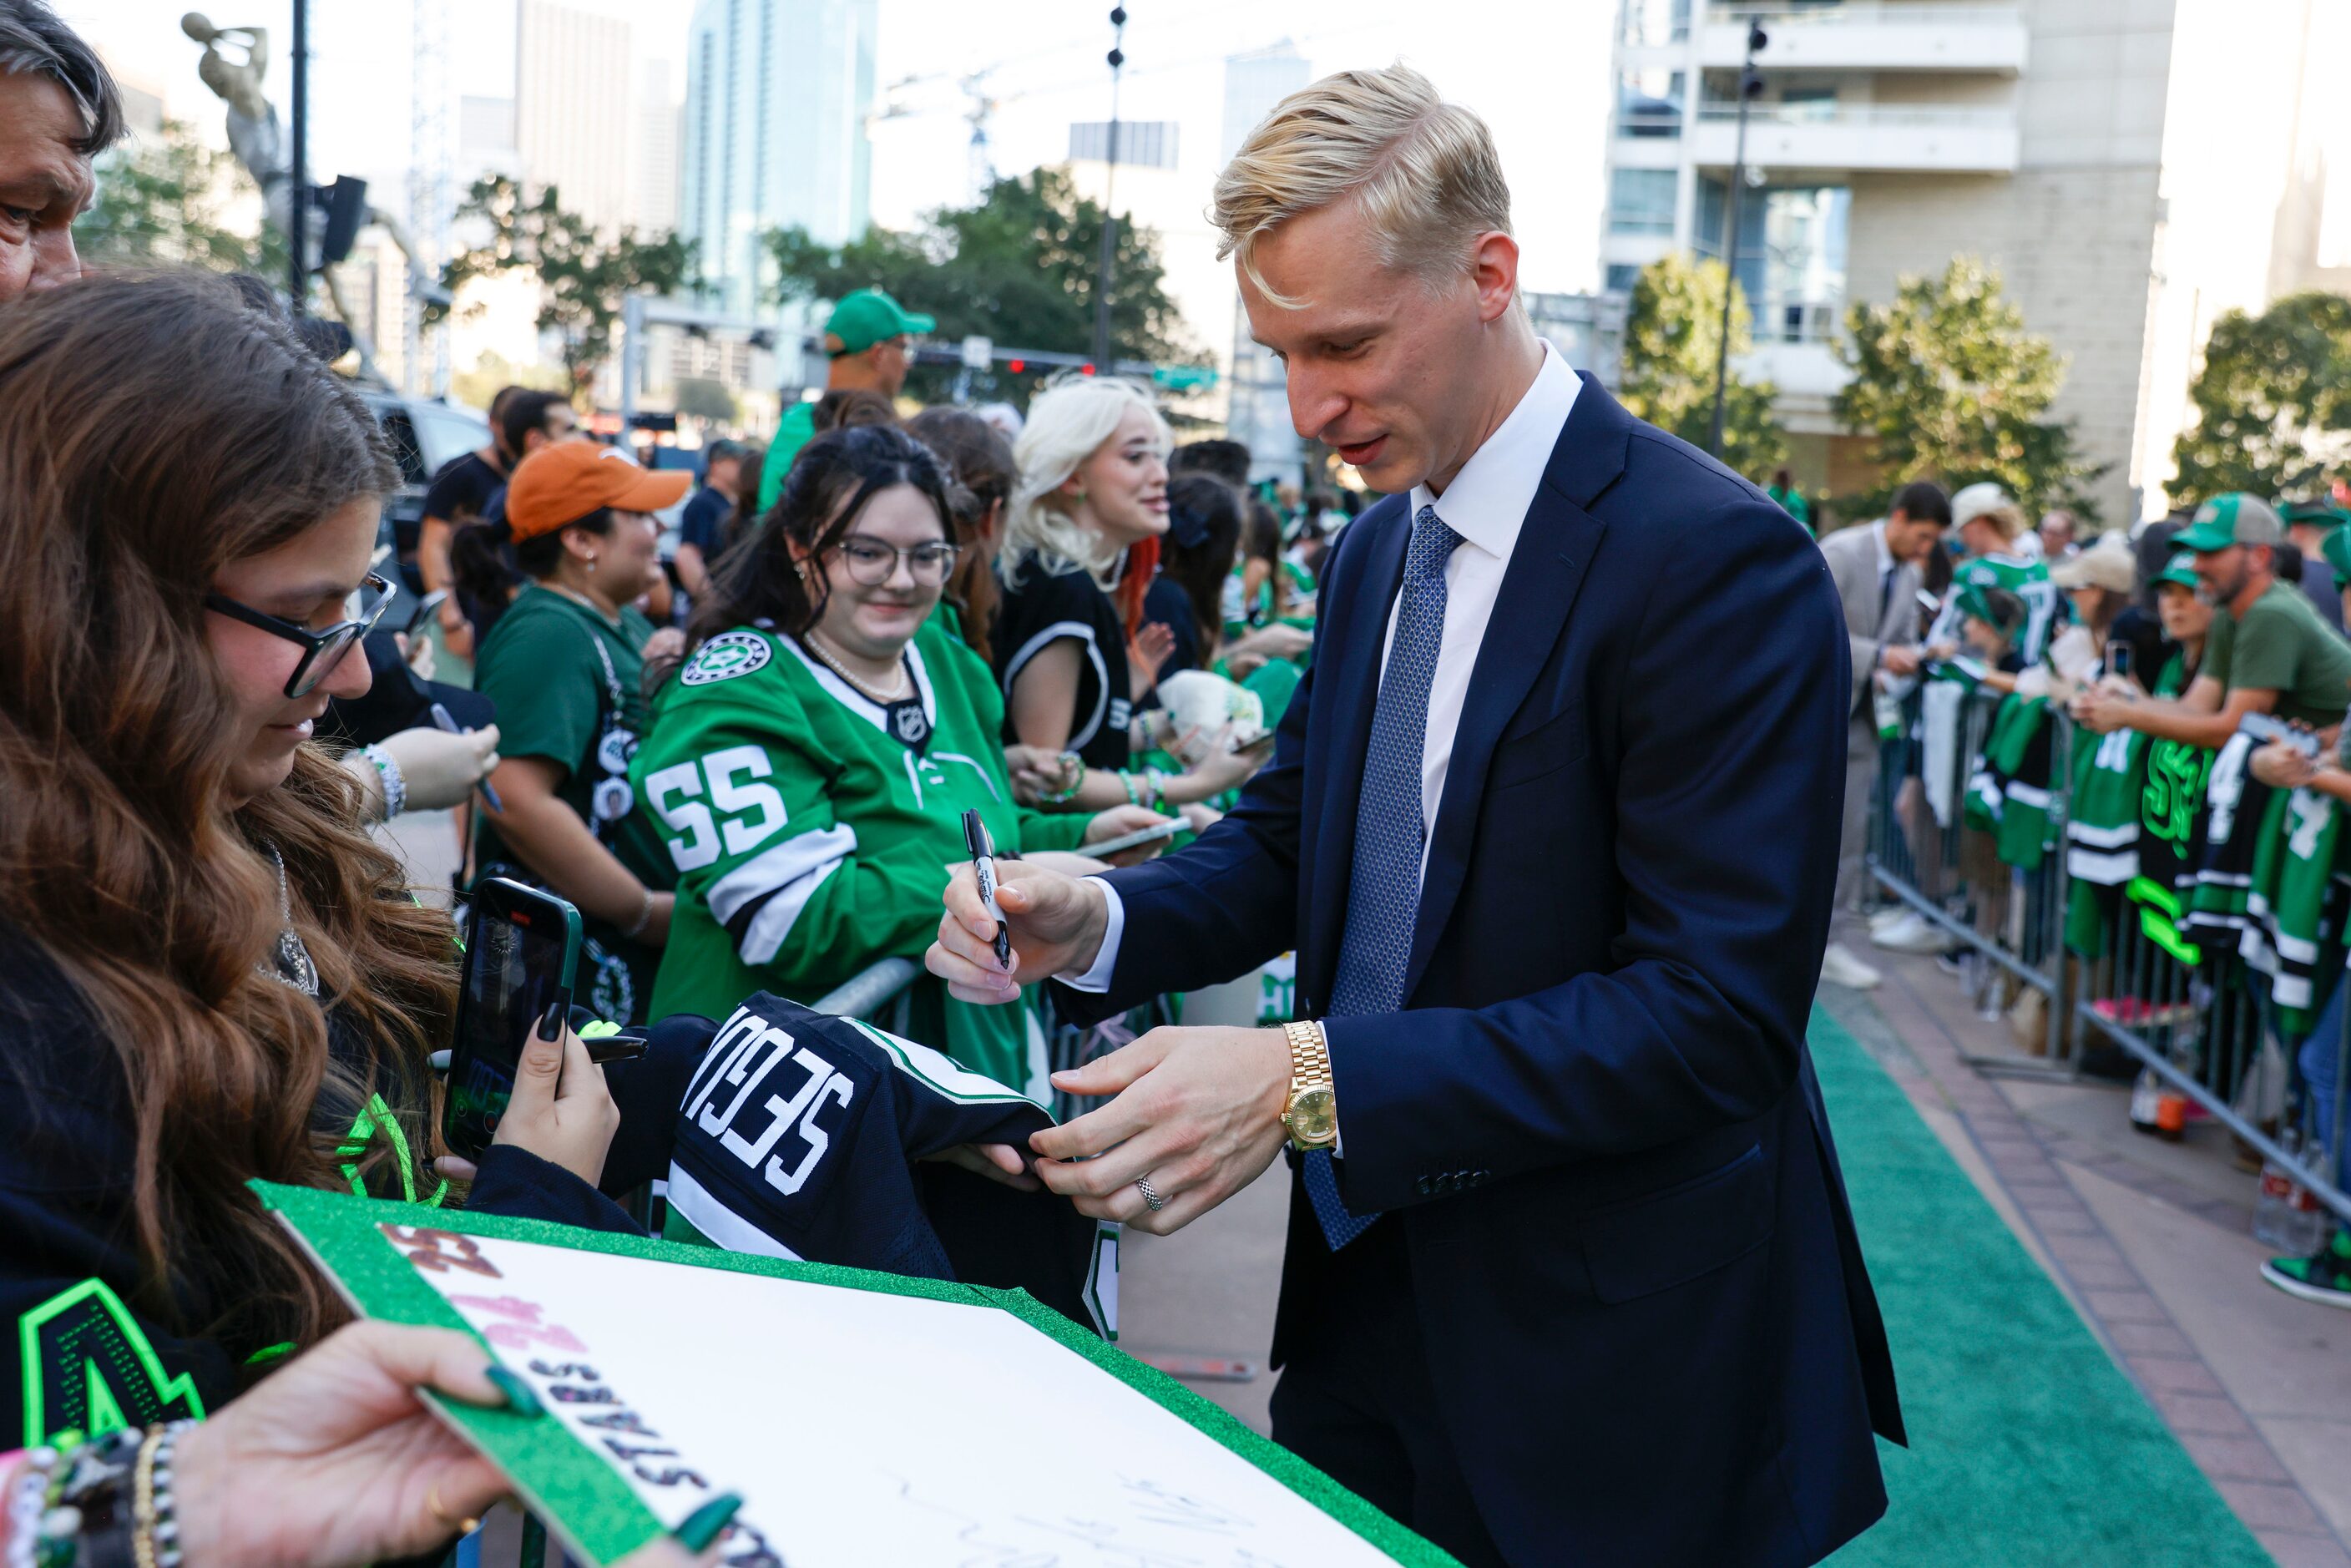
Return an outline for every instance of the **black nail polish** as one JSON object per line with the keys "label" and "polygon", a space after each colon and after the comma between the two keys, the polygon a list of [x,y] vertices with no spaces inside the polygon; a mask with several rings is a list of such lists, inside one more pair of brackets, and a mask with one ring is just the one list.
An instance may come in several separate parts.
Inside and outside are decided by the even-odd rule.
{"label": "black nail polish", "polygon": [[568,1005],[559,999],[551,1003],[543,1014],[537,1028],[537,1037],[543,1040],[551,1041],[560,1040],[568,1012]]}

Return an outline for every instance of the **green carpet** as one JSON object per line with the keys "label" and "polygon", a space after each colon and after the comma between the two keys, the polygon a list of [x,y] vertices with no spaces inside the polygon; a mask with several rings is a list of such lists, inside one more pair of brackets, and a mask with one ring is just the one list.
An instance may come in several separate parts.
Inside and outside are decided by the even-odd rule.
{"label": "green carpet", "polygon": [[1885,1313],[1912,1447],[1879,1446],[1891,1504],[1884,1521],[1830,1560],[1844,1568],[1877,1564],[1939,1568],[2253,1568],[2272,1562],[1915,1111],[1900,1089],[1843,1027],[1816,1009],[1810,1040],[1869,1269]]}

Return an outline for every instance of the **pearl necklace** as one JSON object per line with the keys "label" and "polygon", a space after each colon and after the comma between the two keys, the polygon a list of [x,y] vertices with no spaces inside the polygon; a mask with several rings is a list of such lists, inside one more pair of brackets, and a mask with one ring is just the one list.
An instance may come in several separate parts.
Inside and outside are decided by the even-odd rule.
{"label": "pearl necklace", "polygon": [[902,653],[896,671],[898,678],[891,692],[880,692],[851,672],[835,653],[829,652],[819,633],[811,630],[802,641],[821,663],[874,705],[886,708],[913,695],[913,682]]}

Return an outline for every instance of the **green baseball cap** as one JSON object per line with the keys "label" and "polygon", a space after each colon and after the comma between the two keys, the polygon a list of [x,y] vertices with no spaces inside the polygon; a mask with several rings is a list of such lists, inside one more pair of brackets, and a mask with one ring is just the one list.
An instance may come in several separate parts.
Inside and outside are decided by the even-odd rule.
{"label": "green baseball cap", "polygon": [[828,356],[837,357],[862,352],[884,340],[903,335],[922,335],[935,329],[936,322],[933,316],[908,312],[888,295],[879,289],[870,288],[852,292],[836,305],[825,326],[824,347]]}
{"label": "green baseball cap", "polygon": [[2194,570],[2194,559],[2192,553],[2182,551],[2172,556],[2163,570],[2151,577],[2150,583],[2172,583],[2195,591],[2200,590],[2200,581]]}
{"label": "green baseball cap", "polygon": [[2284,529],[2275,511],[2259,497],[2234,491],[2208,500],[2197,508],[2190,527],[2176,536],[2172,542],[2177,549],[2198,552],[2218,551],[2236,545],[2273,546],[2282,541]]}
{"label": "green baseball cap", "polygon": [[2326,534],[2322,543],[2321,553],[2328,565],[2334,570],[2339,582],[2351,580],[2351,528],[2335,528]]}
{"label": "green baseball cap", "polygon": [[2333,530],[2351,522],[2351,514],[2334,505],[2330,499],[2322,497],[2280,502],[2280,508],[2283,521],[2287,526],[2303,525]]}

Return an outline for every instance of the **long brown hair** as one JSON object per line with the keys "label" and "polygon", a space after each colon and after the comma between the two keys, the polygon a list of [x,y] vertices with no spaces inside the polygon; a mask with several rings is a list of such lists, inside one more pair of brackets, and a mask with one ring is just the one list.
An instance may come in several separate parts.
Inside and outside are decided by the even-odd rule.
{"label": "long brown hair", "polygon": [[[246,741],[206,639],[203,597],[224,565],[287,541],[351,501],[384,493],[397,479],[386,444],[369,411],[292,334],[214,279],[170,275],[89,281],[20,299],[0,311],[0,917],[54,960],[78,989],[120,1068],[135,1123],[132,1224],[147,1272],[141,1303],[163,1321],[242,1348],[314,1338],[347,1314],[244,1185],[254,1178],[321,1186],[335,1182],[336,1130],[313,1126],[323,1089],[359,1108],[381,1090],[420,1151],[423,1056],[445,1030],[455,979],[450,925],[407,896],[402,868],[365,835],[350,778],[319,747],[300,747],[287,782],[241,806],[229,797],[230,767]],[[261,972],[279,929],[278,885],[263,845],[282,854],[325,1001],[363,1045],[358,1061],[331,1060],[322,1007]]]}

